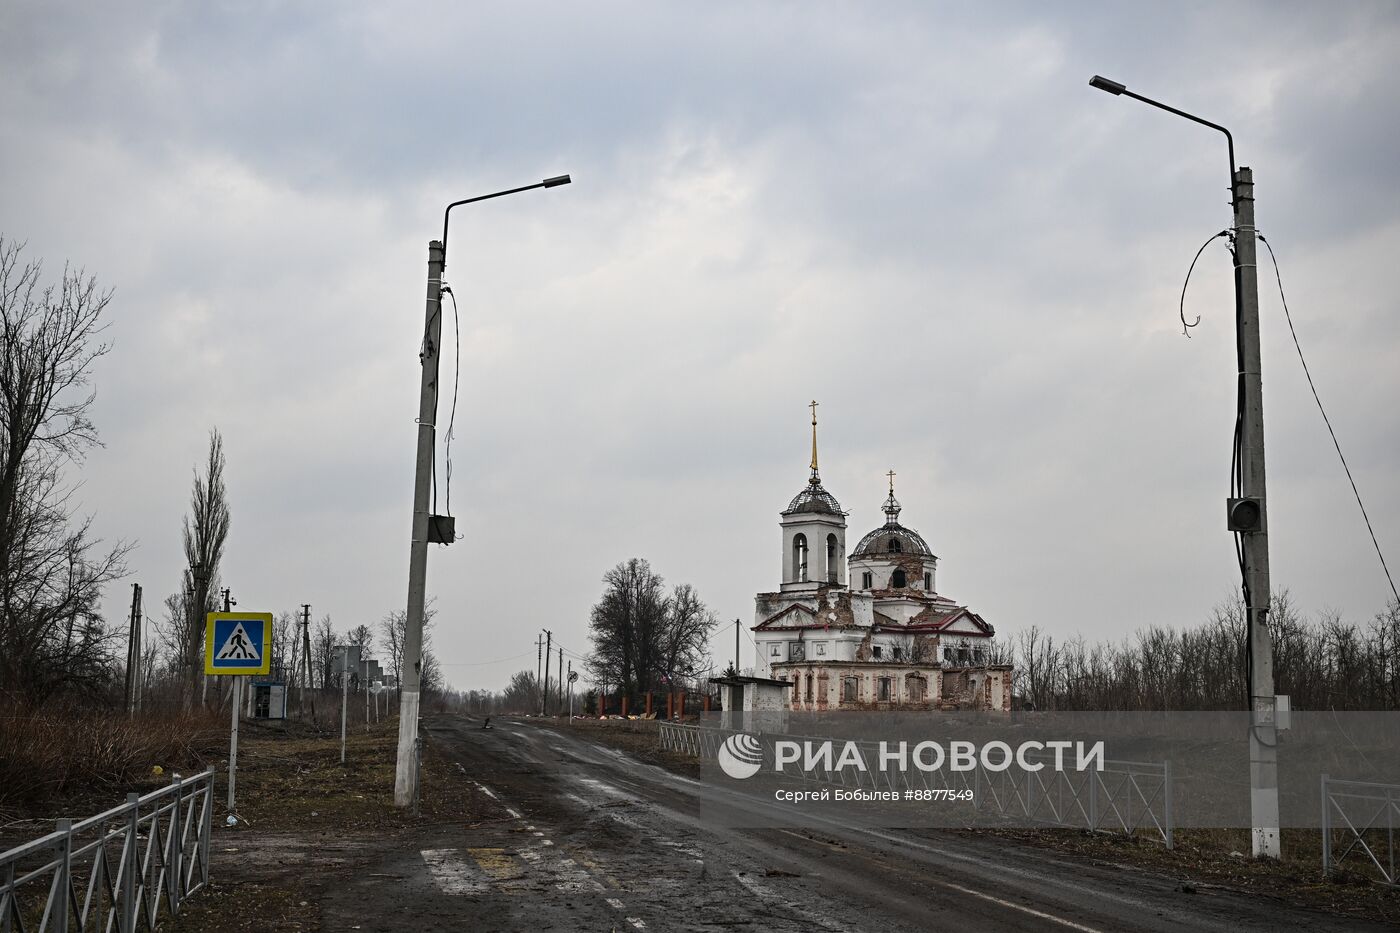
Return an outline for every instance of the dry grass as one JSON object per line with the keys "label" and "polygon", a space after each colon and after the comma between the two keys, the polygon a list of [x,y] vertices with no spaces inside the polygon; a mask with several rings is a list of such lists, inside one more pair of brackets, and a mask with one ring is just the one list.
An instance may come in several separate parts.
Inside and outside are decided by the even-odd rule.
{"label": "dry grass", "polygon": [[218,752],[221,738],[226,741],[227,721],[215,713],[145,715],[134,718],[110,712],[75,709],[40,711],[12,708],[0,713],[0,814],[11,819],[26,816],[56,800],[100,795],[104,799],[147,783],[165,783],[150,777],[154,766],[169,770],[203,766]]}

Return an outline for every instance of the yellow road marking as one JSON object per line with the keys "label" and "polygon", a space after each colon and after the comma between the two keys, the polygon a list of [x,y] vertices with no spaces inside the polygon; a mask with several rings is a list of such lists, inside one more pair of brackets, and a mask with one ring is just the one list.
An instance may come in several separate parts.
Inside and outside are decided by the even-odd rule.
{"label": "yellow road marking", "polygon": [[507,854],[505,849],[490,847],[467,848],[467,851],[482,870],[496,880],[507,880],[516,878],[523,874],[523,870],[511,855]]}

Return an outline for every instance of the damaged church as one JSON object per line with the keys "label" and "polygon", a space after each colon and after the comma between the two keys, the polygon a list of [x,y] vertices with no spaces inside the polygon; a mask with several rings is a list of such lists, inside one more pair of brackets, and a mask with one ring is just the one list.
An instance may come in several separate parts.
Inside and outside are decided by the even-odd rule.
{"label": "damaged church", "polygon": [[1011,709],[1012,666],[990,663],[994,629],[981,616],[937,591],[937,559],[920,533],[899,523],[901,507],[894,494],[894,472],[889,475],[889,494],[883,505],[885,523],[866,534],[846,557],[846,514],[837,500],[822,486],[818,466],[814,401],[812,425],[812,455],[808,482],[781,514],[783,553],[780,590],[757,594],[753,634],[760,661],[754,673],[790,683],[788,705],[792,710],[947,709],[1007,710]]}

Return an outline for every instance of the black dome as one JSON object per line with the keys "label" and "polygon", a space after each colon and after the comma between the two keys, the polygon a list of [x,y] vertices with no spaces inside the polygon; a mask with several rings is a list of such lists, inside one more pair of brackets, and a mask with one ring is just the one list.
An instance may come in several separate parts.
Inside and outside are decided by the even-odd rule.
{"label": "black dome", "polygon": [[[865,535],[851,554],[851,559],[884,555],[891,553],[907,553],[922,557],[933,557],[932,552],[920,534],[897,523],[892,522]],[[899,543],[899,551],[892,551],[890,544],[893,540]]]}
{"label": "black dome", "polygon": [[827,491],[822,487],[819,480],[809,481],[809,485],[796,495],[783,514],[797,513],[801,512],[843,515],[843,511],[838,501]]}

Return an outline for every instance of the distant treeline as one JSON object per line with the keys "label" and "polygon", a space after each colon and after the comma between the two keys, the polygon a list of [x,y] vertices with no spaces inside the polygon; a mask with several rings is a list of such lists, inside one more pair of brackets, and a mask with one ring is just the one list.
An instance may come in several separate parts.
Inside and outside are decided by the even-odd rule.
{"label": "distant treeline", "polygon": [[[1237,599],[1217,607],[1208,622],[1188,629],[1148,627],[1119,643],[1056,640],[1037,627],[1022,630],[1000,645],[996,660],[1015,664],[1015,692],[1020,701],[1041,710],[1226,710],[1247,708],[1246,632],[1242,604]],[[1285,590],[1274,597],[1270,614],[1276,693],[1290,695],[1294,710],[1400,710],[1400,605],[1393,604],[1365,624],[1347,623],[1332,611],[1308,619],[1298,612]]]}

